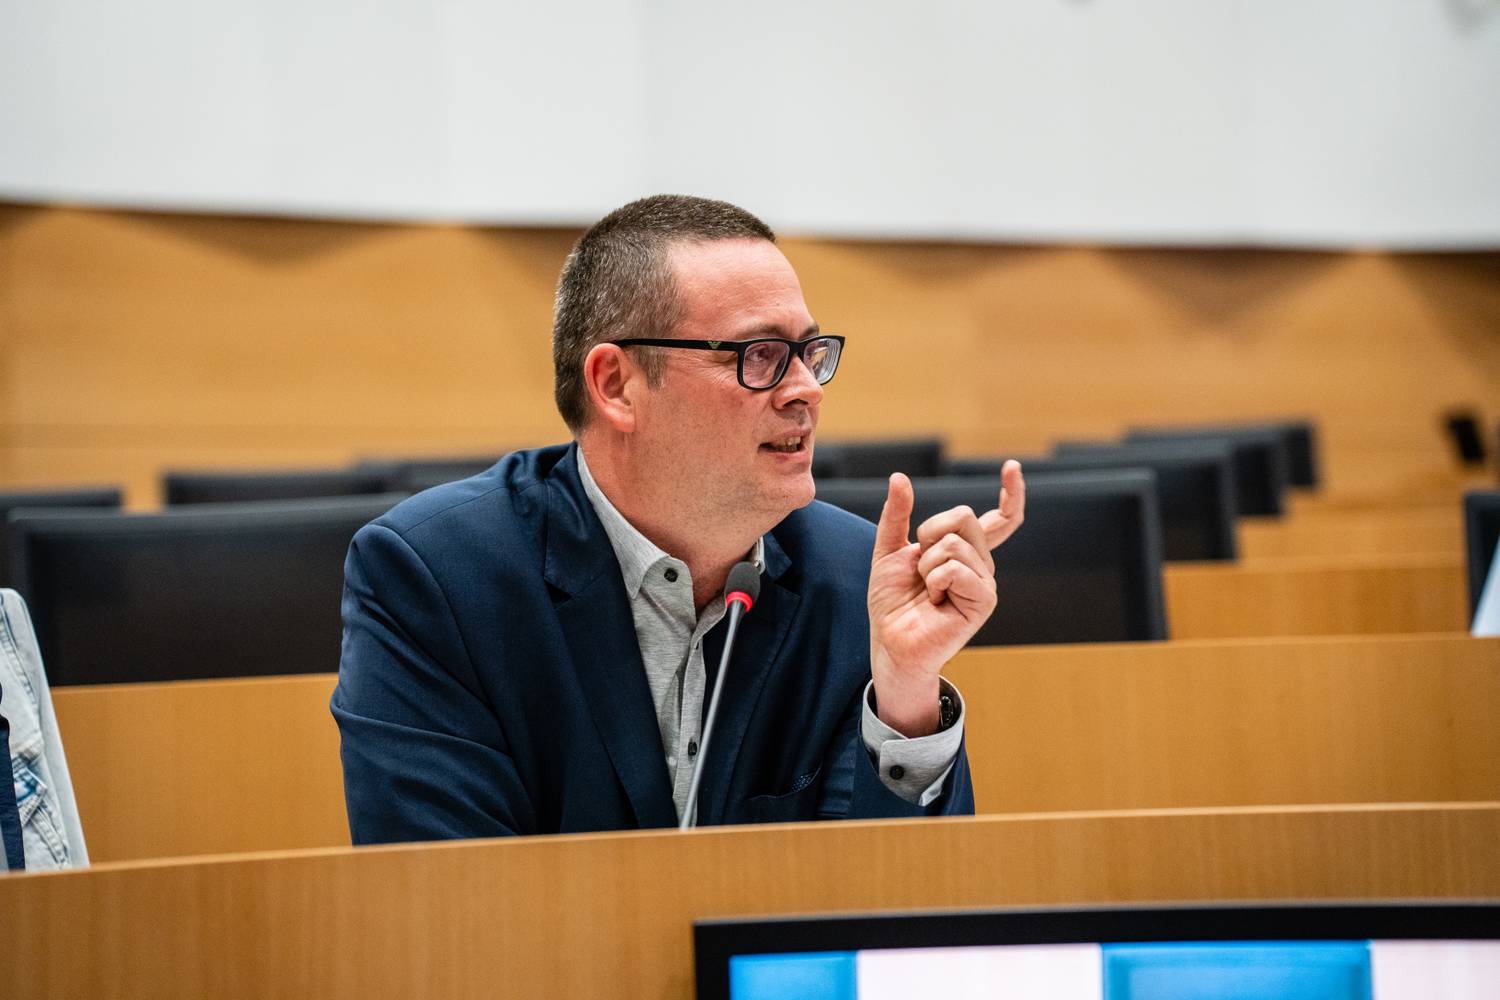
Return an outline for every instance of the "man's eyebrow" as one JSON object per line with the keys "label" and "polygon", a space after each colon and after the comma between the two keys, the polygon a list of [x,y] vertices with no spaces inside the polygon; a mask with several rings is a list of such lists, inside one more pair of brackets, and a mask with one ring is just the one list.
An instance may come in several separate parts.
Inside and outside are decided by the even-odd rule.
{"label": "man's eyebrow", "polygon": [[[770,337],[781,338],[782,330],[779,326],[772,324],[764,324],[760,326],[741,331],[736,335],[735,340],[746,340]],[[803,333],[794,338],[799,341],[807,340],[820,334],[820,326],[815,321],[805,329]]]}

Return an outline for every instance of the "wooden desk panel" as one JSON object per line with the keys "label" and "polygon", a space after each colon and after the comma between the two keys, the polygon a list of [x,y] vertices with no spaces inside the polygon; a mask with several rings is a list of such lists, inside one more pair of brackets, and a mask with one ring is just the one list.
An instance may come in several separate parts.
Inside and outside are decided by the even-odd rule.
{"label": "wooden desk panel", "polygon": [[1500,896],[1500,802],[1459,805],[1065,814],[729,828],[354,849],[99,867],[91,871],[0,877],[0,913],[27,915],[9,926],[0,972],[27,997],[218,998],[522,997],[685,998],[692,996],[691,923],[705,917],[890,909],[1215,900],[1442,898]]}
{"label": "wooden desk panel", "polygon": [[1165,567],[1168,630],[1173,639],[1192,639],[1279,636],[1466,632],[1469,628],[1467,586],[1462,554],[1310,559],[1261,560],[1240,565],[1180,564]]}
{"label": "wooden desk panel", "polygon": [[1497,477],[1494,469],[1463,470],[1452,460],[1441,457],[1444,442],[1435,454],[1430,448],[1425,457],[1419,453],[1370,451],[1341,454],[1331,462],[1329,472],[1340,472],[1338,488],[1321,490],[1310,493],[1294,491],[1288,495],[1288,510],[1293,516],[1339,518],[1351,514],[1420,508],[1448,510],[1461,503],[1462,494],[1471,489],[1494,489]]}
{"label": "wooden desk panel", "polygon": [[967,740],[979,812],[1258,805],[1298,803],[1487,800],[1500,793],[1500,639],[1435,636],[1189,642],[970,650],[956,658],[945,671],[966,697]]}
{"label": "wooden desk panel", "polygon": [[1322,557],[1326,558],[1382,556],[1430,555],[1464,556],[1464,528],[1461,504],[1456,500],[1444,506],[1345,511],[1330,517],[1299,513],[1284,519],[1241,519],[1238,528],[1240,556],[1246,563],[1266,559]]}
{"label": "wooden desk panel", "polygon": [[66,687],[52,690],[91,859],[104,861],[237,851],[347,845],[349,841],[338,752],[338,733],[328,707],[336,676],[328,675]]}
{"label": "wooden desk panel", "polygon": [[[965,651],[947,670],[965,695],[970,716],[968,746],[982,812],[1334,802],[1476,800],[1500,796],[1500,640],[1427,636],[1032,647]],[[60,688],[54,694],[91,855],[97,861],[348,844],[336,728],[326,708],[335,677],[317,676]]]}

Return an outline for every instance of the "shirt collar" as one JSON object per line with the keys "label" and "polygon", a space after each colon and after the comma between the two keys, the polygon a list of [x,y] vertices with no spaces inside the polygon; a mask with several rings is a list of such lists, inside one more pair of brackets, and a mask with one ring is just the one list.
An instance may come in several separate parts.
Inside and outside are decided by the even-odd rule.
{"label": "shirt collar", "polygon": [[[649,571],[663,559],[686,569],[685,564],[671,556],[636,529],[613,505],[592,476],[584,456],[583,450],[580,445],[576,450],[579,476],[587,498],[598,516],[617,558],[628,595],[633,599],[637,596]],[[763,536],[757,539],[747,557],[761,574],[765,572],[765,540]]]}

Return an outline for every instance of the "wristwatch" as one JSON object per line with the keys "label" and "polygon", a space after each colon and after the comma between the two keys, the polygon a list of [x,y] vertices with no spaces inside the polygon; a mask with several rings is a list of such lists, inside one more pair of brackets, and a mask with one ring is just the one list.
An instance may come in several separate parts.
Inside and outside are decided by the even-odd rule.
{"label": "wristwatch", "polygon": [[953,698],[946,693],[941,693],[939,697],[939,731],[950,729],[958,719],[958,707]]}

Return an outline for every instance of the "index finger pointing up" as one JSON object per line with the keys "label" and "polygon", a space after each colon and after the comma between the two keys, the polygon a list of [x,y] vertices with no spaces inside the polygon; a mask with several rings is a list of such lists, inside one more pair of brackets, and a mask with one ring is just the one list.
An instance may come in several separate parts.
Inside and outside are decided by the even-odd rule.
{"label": "index finger pointing up", "polygon": [[908,544],[910,516],[914,505],[913,488],[909,479],[903,473],[893,473],[888,482],[888,494],[877,527],[873,559],[878,560],[884,556],[902,549]]}
{"label": "index finger pointing up", "polygon": [[986,542],[992,550],[1010,537],[1020,526],[1024,519],[1025,497],[1025,485],[1020,462],[1010,459],[1002,466],[1001,483],[998,507],[981,516],[980,523],[984,531]]}

